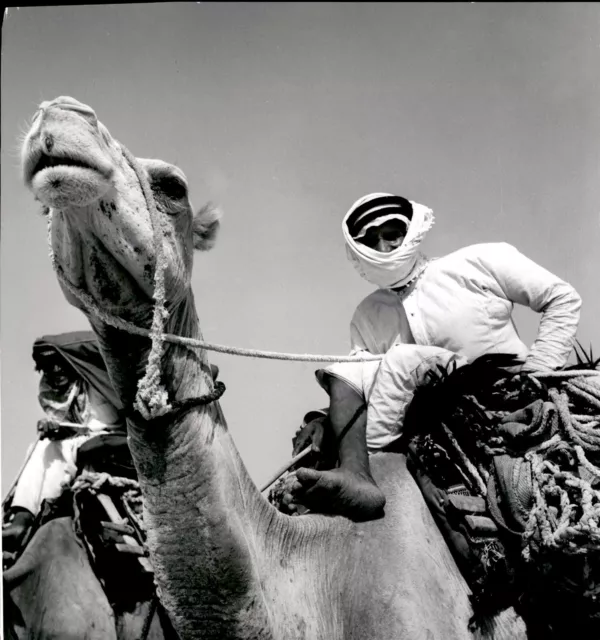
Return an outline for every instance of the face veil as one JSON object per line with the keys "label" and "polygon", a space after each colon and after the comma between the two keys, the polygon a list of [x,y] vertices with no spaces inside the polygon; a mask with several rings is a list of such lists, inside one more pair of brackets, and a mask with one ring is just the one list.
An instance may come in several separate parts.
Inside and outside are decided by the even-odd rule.
{"label": "face veil", "polygon": [[394,198],[393,194],[375,193],[364,197],[355,202],[345,216],[342,222],[342,230],[346,244],[346,250],[348,258],[360,275],[369,282],[381,288],[391,288],[403,286],[417,276],[427,263],[427,259],[419,250],[421,242],[435,221],[432,210],[426,206],[408,200],[412,208],[410,221],[405,238],[401,246],[388,253],[382,253],[366,246],[355,239],[351,233],[352,223],[356,216],[356,212],[364,208],[366,204],[370,202],[376,204],[390,198]]}

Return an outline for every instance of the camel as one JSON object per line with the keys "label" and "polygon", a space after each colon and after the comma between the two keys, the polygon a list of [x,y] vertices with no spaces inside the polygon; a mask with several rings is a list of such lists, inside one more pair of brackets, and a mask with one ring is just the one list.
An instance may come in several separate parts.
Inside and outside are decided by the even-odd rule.
{"label": "camel", "polygon": [[[487,629],[471,632],[469,591],[400,453],[377,453],[371,459],[373,475],[388,499],[384,518],[357,524],[345,518],[311,514],[291,518],[272,507],[254,485],[233,442],[218,402],[156,416],[136,400],[137,384],[148,362],[151,340],[110,324],[107,313],[149,330],[153,316],[155,267],[164,267],[166,317],[164,333],[201,339],[191,282],[194,248],[205,251],[214,245],[220,218],[210,206],[193,215],[185,176],[180,169],[159,160],[134,159],[98,120],[93,109],[68,96],[40,104],[22,148],[24,181],[51,217],[51,245],[61,287],[68,302],[83,311],[97,336],[112,382],[128,412],[128,441],[142,490],[149,548],[160,599],[181,638],[347,640],[509,638],[526,638],[524,622],[511,609],[496,617]],[[169,341],[160,357],[160,392],[171,404],[208,395],[215,391],[205,351]],[[156,230],[152,220],[152,199],[160,220]],[[162,234],[162,245],[156,243],[155,231]]]}
{"label": "camel", "polygon": [[49,521],[36,532],[20,558],[11,568],[4,572],[3,595],[4,602],[3,617],[4,638],[14,640],[26,638],[77,640],[137,640],[143,637],[143,629],[148,615],[153,614],[145,640],[161,640],[174,637],[169,635],[170,623],[161,620],[160,612],[152,614],[150,602],[140,602],[130,611],[115,615],[101,584],[93,572],[85,549],[75,534],[72,518],[62,517]]}

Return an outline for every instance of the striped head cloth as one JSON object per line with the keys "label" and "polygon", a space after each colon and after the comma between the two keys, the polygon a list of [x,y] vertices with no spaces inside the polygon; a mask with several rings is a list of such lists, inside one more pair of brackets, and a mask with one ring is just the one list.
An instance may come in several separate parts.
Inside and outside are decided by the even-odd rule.
{"label": "striped head cloth", "polygon": [[346,223],[350,235],[357,240],[363,237],[370,228],[380,225],[390,220],[395,219],[403,222],[407,231],[413,216],[413,210],[411,202],[403,197],[385,193],[374,193],[363,197],[356,202],[347,214]]}

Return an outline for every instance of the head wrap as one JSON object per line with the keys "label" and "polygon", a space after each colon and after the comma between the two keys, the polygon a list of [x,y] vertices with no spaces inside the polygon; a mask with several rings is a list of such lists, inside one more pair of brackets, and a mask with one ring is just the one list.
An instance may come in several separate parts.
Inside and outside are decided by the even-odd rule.
{"label": "head wrap", "polygon": [[[122,405],[110,381],[105,363],[95,335],[89,331],[76,331],[39,337],[34,343],[32,355],[37,368],[42,374],[39,385],[38,399],[42,408],[49,417],[59,422],[65,421],[88,425],[94,420],[109,425],[117,424],[118,413]],[[59,379],[54,375],[48,377],[48,372],[54,364],[59,364],[66,374]]]}
{"label": "head wrap", "polygon": [[47,362],[58,361],[66,369],[75,373],[77,377],[83,380],[110,403],[118,409],[122,408],[121,402],[115,391],[109,378],[107,368],[94,333],[90,331],[75,331],[51,335],[45,335],[35,340],[33,347],[33,357],[37,369],[43,370],[47,366]]}
{"label": "head wrap", "polygon": [[[342,223],[342,229],[346,245],[347,256],[360,275],[369,282],[381,288],[392,288],[404,286],[416,277],[426,267],[427,259],[419,250],[419,245],[435,221],[432,210],[425,206],[387,193],[372,193],[357,200],[346,214]],[[382,224],[382,218],[386,216],[397,217],[401,215],[406,217],[410,211],[410,215],[407,233],[401,245],[389,253],[383,253],[370,248],[356,240],[372,223]]]}
{"label": "head wrap", "polygon": [[405,229],[408,229],[413,213],[411,202],[402,197],[385,194],[373,194],[361,200],[348,214],[346,224],[351,236],[355,239],[362,238],[369,228],[380,225],[387,221],[394,219],[399,220],[404,223]]}

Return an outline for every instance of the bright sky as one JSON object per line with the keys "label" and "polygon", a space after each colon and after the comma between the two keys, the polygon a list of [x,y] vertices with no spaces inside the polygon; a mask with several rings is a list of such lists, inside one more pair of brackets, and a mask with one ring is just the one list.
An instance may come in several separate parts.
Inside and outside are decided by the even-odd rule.
{"label": "bright sky", "polygon": [[[8,8],[2,34],[2,120],[1,391],[3,495],[19,469],[41,413],[31,355],[32,342],[40,335],[88,328],[85,317],[65,302],[49,263],[44,222],[19,177],[18,139],[39,102],[68,94],[93,107],[111,133],[139,157],[157,157],[178,164],[187,174],[196,206],[211,198],[224,208],[225,218],[217,248],[196,258],[193,284],[204,337],[210,341],[250,348],[308,353],[346,354],[349,347],[348,323],[356,304],[372,290],[346,261],[340,225],[344,213],[357,198],[372,191],[390,191],[433,207],[437,221],[422,248],[433,257],[476,242],[505,241],[574,285],[584,300],[578,339],[600,352],[598,276],[600,269],[600,146],[600,5],[596,3],[192,3],[174,3]],[[291,455],[291,439],[306,411],[327,405],[327,397],[314,380],[315,365],[211,355],[228,387],[222,403],[232,434],[254,480],[260,485]],[[527,342],[535,337],[537,316],[519,308],[516,319]]]}

